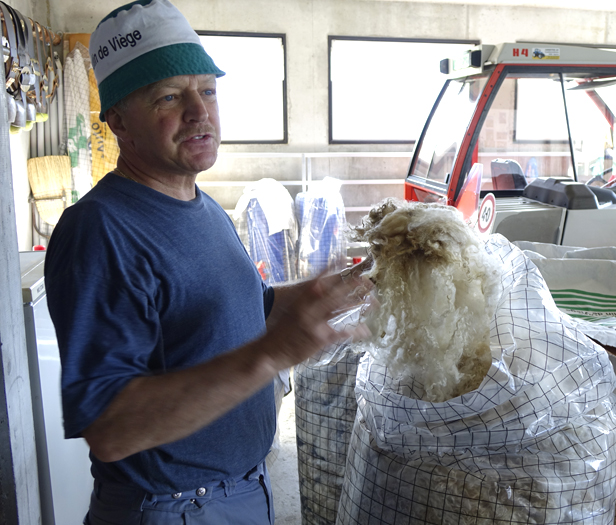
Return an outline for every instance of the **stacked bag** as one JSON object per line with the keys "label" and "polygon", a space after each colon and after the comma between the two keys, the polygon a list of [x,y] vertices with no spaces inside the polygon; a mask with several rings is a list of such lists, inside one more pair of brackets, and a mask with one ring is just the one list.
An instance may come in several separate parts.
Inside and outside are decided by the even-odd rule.
{"label": "stacked bag", "polygon": [[357,410],[355,395],[355,383],[359,361],[361,356],[354,351],[351,345],[345,344],[334,351],[335,358],[324,362],[307,361],[296,366],[294,370],[295,388],[295,412],[300,495],[303,525],[326,525],[335,523],[345,470],[348,448]]}
{"label": "stacked bag", "polygon": [[[325,525],[335,523],[349,442],[357,408],[354,391],[357,368],[360,356],[346,343],[326,351],[332,359],[309,360],[296,366],[294,370],[295,388],[295,412],[300,493],[303,525]],[[342,270],[346,264],[346,221],[339,180],[327,177],[323,181],[313,184],[308,192],[299,193],[295,199],[297,215],[301,226],[298,247],[298,277],[305,278],[314,277],[324,271]]]}
{"label": "stacked bag", "polygon": [[[270,285],[318,275],[323,270],[340,270],[346,263],[345,217],[339,182],[329,178],[321,183],[314,183],[309,191],[298,194],[294,201],[284,186],[273,179],[266,178],[247,185],[235,208],[233,218],[239,236],[265,282]],[[337,361],[325,363],[305,362],[294,369],[300,491],[304,523],[333,523],[343,478],[347,447],[356,411],[354,388],[359,357],[354,353],[345,354],[346,345],[341,345]],[[288,370],[274,380],[277,413],[279,413],[283,398],[291,389]],[[270,467],[276,459],[280,449],[278,429],[267,460]],[[329,494],[329,486],[335,487],[333,496]]]}

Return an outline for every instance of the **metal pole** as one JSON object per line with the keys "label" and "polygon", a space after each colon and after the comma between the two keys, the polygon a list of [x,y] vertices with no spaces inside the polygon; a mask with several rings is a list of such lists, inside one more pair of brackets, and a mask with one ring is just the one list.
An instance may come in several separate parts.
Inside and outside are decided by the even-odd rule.
{"label": "metal pole", "polygon": [[566,95],[564,84],[563,74],[559,73],[560,80],[561,84],[561,88],[565,113],[566,122],[568,133],[569,144],[574,178],[575,181],[578,181],[577,170],[575,159],[575,155],[574,151],[573,140],[571,134],[570,122],[568,114]]}
{"label": "metal pole", "polygon": [[305,154],[302,154],[301,163],[302,161],[301,170],[301,176],[302,192],[306,192],[307,190],[307,158]]}

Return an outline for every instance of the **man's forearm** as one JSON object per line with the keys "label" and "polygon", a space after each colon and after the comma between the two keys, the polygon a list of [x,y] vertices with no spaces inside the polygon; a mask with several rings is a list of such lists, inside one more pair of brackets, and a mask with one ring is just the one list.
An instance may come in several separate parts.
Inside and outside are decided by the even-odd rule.
{"label": "man's forearm", "polygon": [[186,437],[212,422],[268,384],[278,371],[269,357],[260,347],[264,342],[256,342],[192,368],[162,375],[136,378],[129,383],[116,397],[101,416],[82,433],[95,456],[103,461],[117,461],[135,453]]}
{"label": "man's forearm", "polygon": [[[116,461],[140,451],[184,438],[211,423],[268,384],[279,370],[263,347],[269,342],[266,337],[195,367],[161,375],[135,378],[120,392],[101,416],[83,432],[92,451],[101,461]],[[291,284],[276,286],[272,318],[278,319],[309,283],[305,281]]]}

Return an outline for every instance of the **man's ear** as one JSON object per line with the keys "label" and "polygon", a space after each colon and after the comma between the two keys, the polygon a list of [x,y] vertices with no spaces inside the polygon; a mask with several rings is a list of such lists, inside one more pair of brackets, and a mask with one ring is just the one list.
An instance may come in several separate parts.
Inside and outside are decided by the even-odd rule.
{"label": "man's ear", "polygon": [[128,137],[127,136],[127,130],[125,126],[123,121],[124,115],[114,106],[107,110],[104,115],[107,123],[109,127],[114,134],[119,140],[126,141]]}

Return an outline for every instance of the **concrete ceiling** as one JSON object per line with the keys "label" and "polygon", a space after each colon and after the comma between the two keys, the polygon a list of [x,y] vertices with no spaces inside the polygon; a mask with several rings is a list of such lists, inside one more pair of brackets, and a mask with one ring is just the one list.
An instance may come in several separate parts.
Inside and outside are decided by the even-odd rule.
{"label": "concrete ceiling", "polygon": [[[445,3],[475,5],[498,6],[538,7],[543,8],[573,9],[580,10],[605,11],[616,11],[616,2],[613,0],[587,0],[583,2],[579,0],[485,0],[392,0],[395,1],[400,1],[430,3]],[[393,1],[391,0],[379,0],[382,1]]]}

